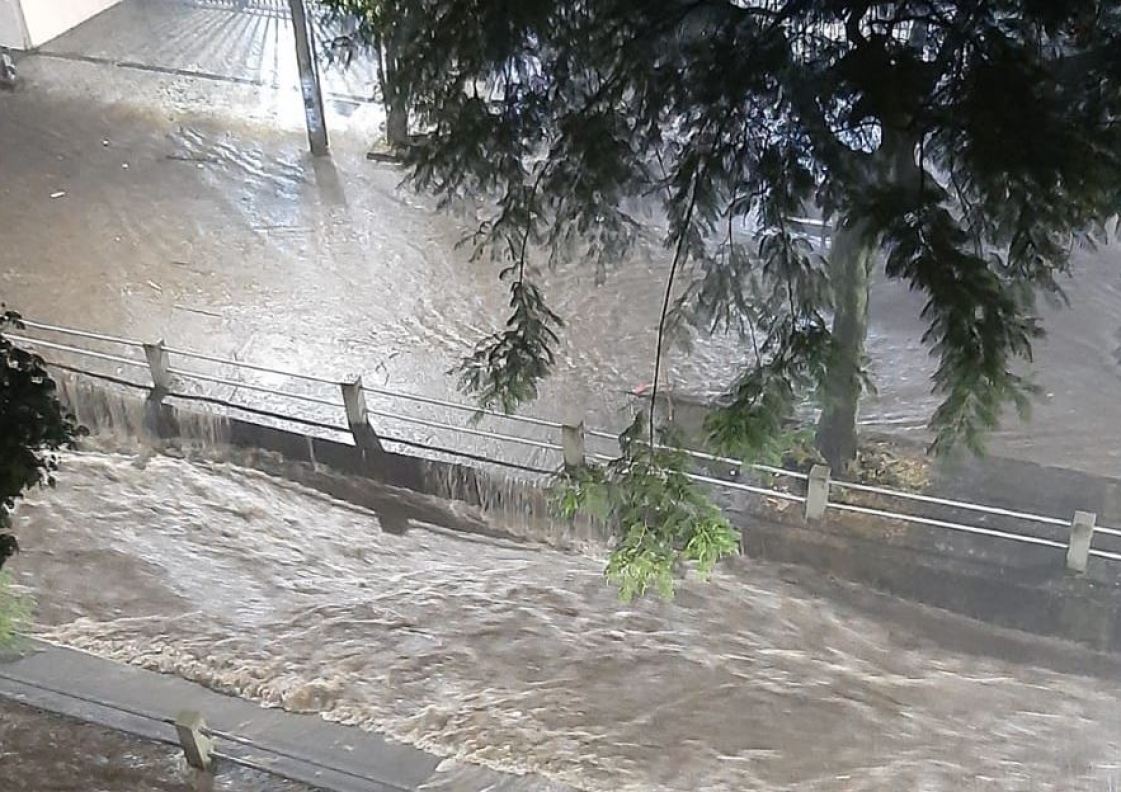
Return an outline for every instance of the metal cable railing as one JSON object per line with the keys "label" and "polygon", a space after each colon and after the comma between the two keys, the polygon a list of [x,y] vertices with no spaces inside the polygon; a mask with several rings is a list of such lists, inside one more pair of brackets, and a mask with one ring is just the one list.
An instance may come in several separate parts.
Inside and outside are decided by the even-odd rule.
{"label": "metal cable railing", "polygon": [[171,347],[165,347],[166,352],[184,357],[258,372],[284,376],[334,386],[338,386],[338,381],[318,376],[271,368],[254,364]]}
{"label": "metal cable railing", "polygon": [[[80,339],[144,349],[146,361],[21,334],[7,334],[15,342],[108,362],[148,369],[154,383],[160,375],[220,385],[303,402],[350,414],[345,388],[358,384],[360,393],[413,404],[420,404],[556,432],[566,429],[562,422],[531,416],[509,414],[444,399],[354,383],[349,384],[322,376],[305,374],[159,344],[151,345],[118,336],[23,320],[25,327]],[[1071,528],[1071,520],[1024,511],[826,478],[823,508],[1064,550],[1069,546],[1062,541],[1029,534],[905,513],[828,499],[828,491],[851,491],[1065,529]],[[758,484],[719,478],[692,471],[686,474],[690,479],[708,486],[805,504],[809,512],[809,491],[815,484],[810,474],[769,465],[753,463],[691,449],[676,449],[694,459],[806,482],[807,495]],[[361,413],[387,421],[396,421],[458,436],[564,454],[566,442],[495,431],[384,409],[372,409],[362,404]],[[152,370],[151,350],[250,372],[257,372],[341,388],[335,400],[165,364],[164,372]],[[176,398],[198,400],[264,417],[339,432],[353,432],[352,427],[326,423],[311,416],[301,416],[259,409],[206,394],[191,394],[165,386],[165,392]],[[457,449],[423,439],[381,437],[384,441],[540,474],[550,472],[517,459],[504,459],[499,455]],[[617,442],[619,435],[600,428],[585,428],[581,436]],[[1121,562],[1121,553],[1092,546],[1090,556]],[[1121,529],[1094,525],[1091,536],[1121,537]],[[581,451],[588,459],[603,461],[617,458],[609,454]],[[61,367],[80,372],[79,368],[58,363]],[[668,446],[656,444],[657,449],[669,450]],[[580,427],[572,427],[580,435]]]}
{"label": "metal cable railing", "polygon": [[20,322],[27,327],[64,334],[74,337],[84,338],[138,348],[142,348],[144,343],[111,335],[71,329],[32,321],[21,318]]}
{"label": "metal cable railing", "polygon": [[838,480],[830,480],[829,485],[838,489],[864,492],[902,499],[995,515],[1056,526],[1069,527],[1071,521],[1047,516],[933,496]]}
{"label": "metal cable railing", "polygon": [[[804,481],[808,479],[808,475],[799,471],[757,463],[749,463],[733,458],[708,453],[686,448],[678,448],[656,443],[654,447],[659,450],[675,450],[693,458],[725,464],[740,469],[745,468],[768,474],[788,477]],[[607,440],[618,441],[619,433],[613,433],[599,429],[584,429],[585,435]]]}
{"label": "metal cable railing", "polygon": [[806,503],[806,497],[784,491],[765,488],[733,481],[714,478],[692,473],[686,473],[687,477],[694,481],[720,487],[747,492],[767,497],[801,503]]}
{"label": "metal cable railing", "polygon": [[401,399],[408,401],[442,407],[474,415],[498,418],[558,430],[562,428],[562,423],[534,417],[494,411],[483,408],[420,395],[411,393],[395,391],[363,385],[362,390],[367,393]]}
{"label": "metal cable railing", "polygon": [[302,426],[340,433],[350,436],[351,430],[349,426],[328,423],[323,421],[290,414],[280,413],[203,394],[188,394],[175,391],[168,391],[167,396],[172,398],[195,402],[209,403],[226,409],[244,412],[257,417],[264,418],[280,422],[294,423]]}
{"label": "metal cable railing", "polygon": [[461,427],[436,421],[380,411],[372,409],[367,409],[368,414],[383,418],[405,422],[432,428],[450,431],[465,435],[520,444],[546,450],[563,451],[563,446],[534,439],[485,431],[466,427]]}
{"label": "metal cable railing", "polygon": [[35,347],[64,351],[82,356],[114,362],[148,369],[148,362],[128,358],[108,353],[104,353],[93,350],[87,350],[67,345],[15,334],[8,334],[7,337],[13,341],[28,344]]}
{"label": "metal cable railing", "polygon": [[[560,422],[536,417],[500,412],[428,396],[363,385],[362,390],[370,394],[450,409],[472,415],[490,417],[555,430],[563,428]],[[175,347],[163,347],[165,352],[183,357],[257,372],[289,377],[338,387],[339,381],[319,376],[270,367]],[[334,407],[344,406],[340,402],[208,374],[169,366],[168,373],[183,377]],[[368,410],[372,414],[473,436],[485,436],[495,439],[562,451],[560,445],[541,442],[527,442],[525,438],[464,428],[442,423],[428,422],[382,411]],[[806,473],[724,457],[690,449],[680,449],[690,457],[802,480],[807,478]],[[25,326],[78,337],[143,348],[143,342],[105,334],[71,329],[49,324],[23,320]],[[130,364],[139,367],[148,367],[148,363],[26,337],[10,336],[17,340],[87,356]],[[585,435],[613,441],[618,441],[619,433],[589,427]],[[669,450],[669,446],[657,445],[660,450]]]}
{"label": "metal cable railing", "polygon": [[[762,487],[724,479],[720,479],[690,472],[685,472],[686,477],[697,482],[739,491],[743,491],[763,496],[802,503],[806,502],[806,497],[789,492]],[[589,454],[595,460],[609,462],[617,458],[600,453]]]}
{"label": "metal cable railing", "polygon": [[189,379],[194,379],[257,392],[338,408],[344,407],[342,401],[333,401],[305,394],[301,394],[246,382],[168,367],[167,372],[171,374]]}
{"label": "metal cable railing", "polygon": [[850,504],[831,502],[827,508],[856,513],[899,521],[907,522],[1014,541],[1067,550],[1067,544],[1054,540],[1022,534],[1003,531],[913,515],[901,514],[884,510]]}
{"label": "metal cable railing", "polygon": [[[771,475],[784,476],[804,481],[808,479],[808,475],[802,472],[758,463],[746,463],[741,460],[715,455],[688,449],[681,450],[690,457],[727,464],[740,468],[746,468]],[[668,446],[658,445],[657,448],[668,450]]]}

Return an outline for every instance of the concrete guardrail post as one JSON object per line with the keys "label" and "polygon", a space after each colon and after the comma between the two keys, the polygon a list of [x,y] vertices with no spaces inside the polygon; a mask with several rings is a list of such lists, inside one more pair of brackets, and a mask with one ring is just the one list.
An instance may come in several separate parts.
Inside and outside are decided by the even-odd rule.
{"label": "concrete guardrail post", "polygon": [[562,441],[564,464],[566,469],[581,467],[585,464],[586,460],[584,425],[583,421],[575,425],[562,424]]}
{"label": "concrete guardrail post", "polygon": [[1071,529],[1066,561],[1067,569],[1077,573],[1084,573],[1087,569],[1092,539],[1096,521],[1096,513],[1081,511],[1076,511],[1071,524]]}
{"label": "concrete guardrail post", "polygon": [[815,521],[823,518],[828,502],[828,494],[831,471],[827,465],[814,465],[810,471],[807,482],[807,490],[805,506],[805,520],[810,521]]}
{"label": "concrete guardrail post", "polygon": [[200,713],[193,711],[180,711],[175,720],[175,727],[179,741],[189,765],[197,770],[208,771],[212,768],[212,759],[211,754],[213,747],[213,741],[202,733],[205,728],[205,721]]}
{"label": "concrete guardrail post", "polygon": [[154,388],[153,396],[157,400],[161,399],[164,394],[170,391],[171,381],[169,370],[169,356],[162,338],[154,344],[144,343],[143,348],[149,368]]}
{"label": "concrete guardrail post", "polygon": [[367,406],[362,389],[361,377],[356,377],[353,381],[340,384],[348,425],[356,443],[360,449],[380,452],[384,450],[377,435],[369,424]]}

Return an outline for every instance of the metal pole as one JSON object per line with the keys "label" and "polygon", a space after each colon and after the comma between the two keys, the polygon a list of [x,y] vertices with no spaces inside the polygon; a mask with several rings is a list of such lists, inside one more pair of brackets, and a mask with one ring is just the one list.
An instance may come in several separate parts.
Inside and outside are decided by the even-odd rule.
{"label": "metal pole", "polygon": [[309,25],[303,0],[289,0],[289,4],[294,30],[297,61],[304,104],[308,137],[311,153],[316,156],[328,155],[328,141],[313,36]]}

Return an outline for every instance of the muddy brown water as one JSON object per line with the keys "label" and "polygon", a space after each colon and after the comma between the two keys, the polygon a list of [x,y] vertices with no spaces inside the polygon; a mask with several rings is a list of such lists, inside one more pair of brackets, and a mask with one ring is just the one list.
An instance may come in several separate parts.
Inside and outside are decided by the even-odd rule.
{"label": "muddy brown water", "polygon": [[460,506],[426,502],[427,522],[412,520],[406,532],[385,533],[379,525],[418,496],[386,490],[381,514],[338,502],[299,485],[221,462],[94,452],[67,456],[57,490],[36,493],[19,508],[16,526],[25,547],[13,571],[37,593],[41,631],[53,639],[260,701],[368,728],[471,763],[534,773],[590,790],[1030,790],[1113,790],[1121,779],[1121,681],[1108,675],[1091,677],[1032,665],[1030,648],[1014,660],[985,656],[985,630],[972,628],[972,650],[946,649],[924,635],[925,610],[896,603],[856,605],[805,587],[773,567],[741,560],[724,566],[709,583],[686,581],[675,600],[621,603],[602,577],[603,557],[593,549],[566,553],[537,542],[480,536]]}

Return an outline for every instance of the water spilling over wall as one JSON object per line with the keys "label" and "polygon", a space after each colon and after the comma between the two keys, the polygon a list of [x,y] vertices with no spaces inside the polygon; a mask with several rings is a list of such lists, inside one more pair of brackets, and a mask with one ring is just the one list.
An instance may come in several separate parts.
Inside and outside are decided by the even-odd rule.
{"label": "water spilling over wall", "polygon": [[[543,476],[518,477],[493,464],[480,469],[413,457],[363,455],[353,445],[334,443],[310,436],[292,435],[279,428],[244,422],[180,399],[173,405],[155,403],[142,390],[112,386],[93,378],[61,372],[56,375],[61,399],[91,433],[81,444],[85,449],[133,453],[143,458],[159,452],[201,460],[232,463],[300,483],[349,502],[373,508],[406,497],[393,487],[395,468],[408,468],[413,475],[408,498],[415,504],[451,500],[462,515],[461,525],[479,533],[498,533],[506,537],[544,543],[554,547],[601,553],[608,538],[606,527],[596,522],[557,520],[550,499],[547,480]],[[423,519],[424,509],[404,509],[412,517],[388,518],[405,531],[408,519]],[[341,450],[354,464],[333,466],[320,463],[319,456],[337,461]]]}
{"label": "water spilling over wall", "polygon": [[229,441],[229,421],[226,416],[206,411],[170,411],[148,398],[143,391],[104,384],[96,379],[56,370],[54,377],[59,390],[60,399],[75,416],[78,422],[90,431],[89,445],[123,450],[162,449],[170,448],[199,451],[206,449],[217,450],[225,448]]}

